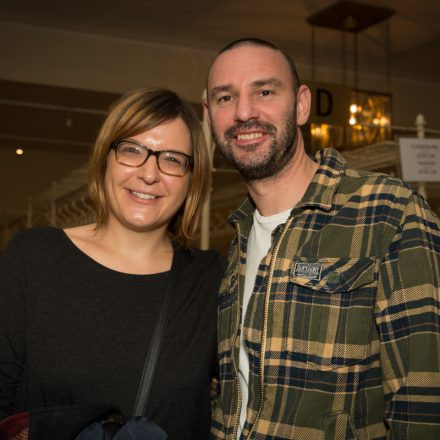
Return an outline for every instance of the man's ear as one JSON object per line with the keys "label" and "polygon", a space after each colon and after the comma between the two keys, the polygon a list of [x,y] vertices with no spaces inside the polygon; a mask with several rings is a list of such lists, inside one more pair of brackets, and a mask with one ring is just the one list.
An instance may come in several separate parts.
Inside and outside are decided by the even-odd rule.
{"label": "man's ear", "polygon": [[296,118],[297,116],[297,125],[300,126],[305,124],[308,120],[310,114],[311,106],[311,93],[309,88],[305,85],[301,85],[298,90],[296,99],[297,113]]}
{"label": "man's ear", "polygon": [[202,101],[203,111],[203,115],[204,119],[208,124],[211,129],[211,120],[210,118],[208,104],[207,93],[206,89],[204,89]]}

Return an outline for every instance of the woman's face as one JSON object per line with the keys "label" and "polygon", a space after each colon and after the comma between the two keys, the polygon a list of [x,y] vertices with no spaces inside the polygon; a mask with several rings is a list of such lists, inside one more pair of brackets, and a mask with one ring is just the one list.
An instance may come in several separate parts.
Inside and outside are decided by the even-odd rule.
{"label": "woman's face", "polygon": [[[105,180],[105,192],[109,215],[109,226],[116,222],[132,230],[141,231],[150,231],[161,229],[165,231],[169,223],[184,202],[187,195],[191,177],[191,171],[187,170],[183,176],[174,176],[165,174],[159,170],[156,156],[151,155],[141,167],[131,167],[118,163],[115,156],[115,152],[112,148],[107,157]],[[128,139],[135,141],[155,151],[170,150],[192,155],[191,140],[189,129],[181,118],[176,118]]]}

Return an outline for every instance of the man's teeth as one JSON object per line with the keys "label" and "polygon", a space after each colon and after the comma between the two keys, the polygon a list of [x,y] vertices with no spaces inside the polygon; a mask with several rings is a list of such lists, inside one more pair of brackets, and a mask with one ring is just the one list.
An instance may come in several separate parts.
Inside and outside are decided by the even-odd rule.
{"label": "man's teeth", "polygon": [[134,191],[129,191],[135,196],[144,199],[148,199],[148,200],[157,198],[156,197],[156,196],[148,194],[138,192]]}
{"label": "man's teeth", "polygon": [[259,133],[242,134],[238,134],[237,136],[237,140],[248,140],[260,138],[264,135],[263,134],[259,132]]}

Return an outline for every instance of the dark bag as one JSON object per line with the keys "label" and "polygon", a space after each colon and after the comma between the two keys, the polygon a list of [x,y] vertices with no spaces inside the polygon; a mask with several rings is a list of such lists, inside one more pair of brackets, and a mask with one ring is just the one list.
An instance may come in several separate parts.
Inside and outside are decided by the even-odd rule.
{"label": "dark bag", "polygon": [[111,422],[101,423],[103,422],[94,422],[81,431],[79,435],[75,437],[75,440],[105,440],[109,439],[116,440],[166,440],[167,436],[165,432],[153,422],[144,416],[145,417],[135,417],[130,419],[122,425]]}
{"label": "dark bag", "polygon": [[123,416],[118,408],[101,406],[86,406],[72,405],[74,406],[49,407],[16,414],[0,422],[0,440],[125,440],[167,440],[167,434],[152,421],[145,417],[134,417],[123,423]]}
{"label": "dark bag", "polygon": [[0,440],[47,440],[51,439],[62,440],[71,440],[86,426],[96,420],[122,420],[122,414],[117,408],[99,405],[71,405],[73,406],[50,407],[46,407],[16,414],[7,418],[0,422]]}

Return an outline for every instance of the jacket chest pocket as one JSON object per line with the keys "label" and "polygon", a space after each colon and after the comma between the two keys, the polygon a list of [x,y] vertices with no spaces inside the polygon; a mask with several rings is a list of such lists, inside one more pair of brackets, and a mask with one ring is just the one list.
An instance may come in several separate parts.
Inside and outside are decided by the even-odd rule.
{"label": "jacket chest pocket", "polygon": [[329,258],[313,259],[300,257],[293,260],[288,289],[292,296],[292,321],[301,320],[300,327],[293,321],[297,350],[292,343],[292,355],[296,360],[313,364],[322,370],[329,370],[365,361],[369,355],[372,335],[373,318],[377,280],[377,265],[375,259],[365,258]]}

